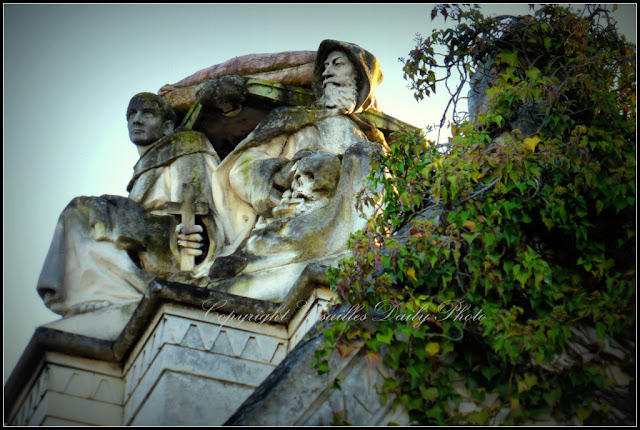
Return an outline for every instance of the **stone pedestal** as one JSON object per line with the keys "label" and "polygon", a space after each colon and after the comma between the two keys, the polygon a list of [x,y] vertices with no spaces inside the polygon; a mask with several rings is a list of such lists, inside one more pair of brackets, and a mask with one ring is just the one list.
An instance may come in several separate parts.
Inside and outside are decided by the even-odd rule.
{"label": "stone pedestal", "polygon": [[[5,422],[14,425],[222,425],[271,373],[304,336],[328,306],[333,294],[327,287],[322,267],[309,266],[282,303],[265,302],[186,285],[158,281],[153,283],[118,336],[91,336],[63,331],[60,327],[71,330],[70,323],[38,328],[5,387]],[[87,321],[86,315],[82,324],[101,324],[101,320]],[[78,328],[80,333],[86,333],[86,327]]]}
{"label": "stone pedestal", "polygon": [[14,425],[121,425],[124,411],[122,370],[115,363],[83,358],[71,355],[52,352],[46,352],[40,365],[37,365],[31,378],[17,398],[10,416],[8,423]]}
{"label": "stone pedestal", "polygon": [[231,411],[234,411],[274,369],[285,356],[289,342],[286,326],[234,321],[223,315],[168,302],[162,306],[123,366],[124,386],[124,425],[222,425]]}
{"label": "stone pedestal", "polygon": [[327,340],[324,336],[317,334],[318,329],[312,328],[305,340],[301,342],[237,410],[225,424],[247,426],[323,426],[337,424],[351,424],[360,426],[409,425],[409,415],[403,406],[393,407],[394,395],[389,395],[387,402],[382,401],[379,393],[386,378],[393,377],[392,372],[381,361],[372,366],[366,358],[363,349],[357,349],[345,358],[334,352],[329,358],[330,372],[318,376],[317,370],[311,363],[316,350],[321,347]]}
{"label": "stone pedestal", "polygon": [[[389,372],[380,361],[375,367],[369,365],[361,351],[344,358],[335,353],[331,360],[331,373],[320,376],[311,364],[314,351],[326,342],[317,327],[323,311],[328,309],[334,296],[324,278],[326,267],[310,264],[282,303],[267,302],[161,280],[153,283],[126,323],[117,335],[114,329],[100,330],[103,317],[113,322],[114,312],[96,312],[93,319],[86,315],[79,319],[63,321],[38,328],[5,387],[5,423],[12,425],[294,425],[330,425],[336,416],[357,425],[407,424],[408,418],[405,409],[391,409],[391,398],[386,404],[381,402],[376,387],[381,387]],[[338,379],[343,390],[331,390]],[[80,322],[75,334],[73,321]],[[128,314],[120,309],[118,315]]]}

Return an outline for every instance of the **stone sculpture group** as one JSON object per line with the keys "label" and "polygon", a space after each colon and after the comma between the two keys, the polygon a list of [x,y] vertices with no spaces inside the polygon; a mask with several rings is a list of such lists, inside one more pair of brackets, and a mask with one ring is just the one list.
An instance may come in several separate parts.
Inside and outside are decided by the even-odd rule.
{"label": "stone sculpture group", "polygon": [[232,278],[245,279],[232,292],[249,297],[279,302],[309,262],[332,263],[345,253],[348,236],[367,222],[355,211],[355,197],[366,181],[371,145],[386,145],[384,135],[362,113],[375,106],[374,91],[382,80],[382,72],[374,55],[354,44],[325,39],[317,51],[311,85],[316,101],[311,105],[276,106],[221,160],[215,143],[197,128],[200,113],[230,119],[251,108],[247,98],[247,77],[229,75],[203,81],[194,87],[195,104],[180,125],[173,107],[162,97],[152,93],[139,93],[131,99],[126,115],[130,139],[141,154],[128,187],[129,196],[76,197],[61,214],[36,288],[47,306],[64,317],[140,300],[152,278],[161,277],[212,288],[221,280]]}

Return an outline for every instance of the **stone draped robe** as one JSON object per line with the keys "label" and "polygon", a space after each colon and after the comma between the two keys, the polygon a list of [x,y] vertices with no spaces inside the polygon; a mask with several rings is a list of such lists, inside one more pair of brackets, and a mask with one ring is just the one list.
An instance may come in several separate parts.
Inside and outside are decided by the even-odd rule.
{"label": "stone draped robe", "polygon": [[216,227],[217,214],[212,199],[211,183],[213,172],[220,160],[211,144],[203,134],[193,131],[178,131],[156,142],[140,159],[134,168],[134,175],[128,187],[129,198],[107,195],[99,197],[78,197],[71,201],[59,218],[50,247],[37,284],[38,291],[52,311],[66,316],[139,300],[153,277],[167,275],[178,270],[178,253],[173,232],[178,221],[174,216],[167,216],[167,203],[181,201],[181,185],[187,182],[195,186],[197,199],[208,204],[210,213],[201,220],[207,230],[208,251],[201,264],[207,267],[222,243],[221,233]]}

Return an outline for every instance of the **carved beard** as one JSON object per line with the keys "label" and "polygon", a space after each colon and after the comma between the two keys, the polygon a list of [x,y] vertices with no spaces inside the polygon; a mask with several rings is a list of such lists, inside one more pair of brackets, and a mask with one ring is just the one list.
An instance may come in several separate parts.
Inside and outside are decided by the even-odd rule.
{"label": "carved beard", "polygon": [[321,106],[332,109],[336,109],[345,114],[351,114],[355,109],[357,104],[358,94],[355,79],[347,82],[329,82],[325,84],[322,97],[320,98],[319,103]]}

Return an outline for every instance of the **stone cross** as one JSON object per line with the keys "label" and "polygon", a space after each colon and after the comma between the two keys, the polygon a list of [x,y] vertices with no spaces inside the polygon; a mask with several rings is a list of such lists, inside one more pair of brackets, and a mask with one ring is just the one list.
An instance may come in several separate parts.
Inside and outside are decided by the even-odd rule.
{"label": "stone cross", "polygon": [[[181,189],[181,202],[170,202],[168,206],[168,213],[181,216],[181,222],[184,227],[191,227],[195,225],[195,215],[206,215],[208,211],[207,203],[196,201],[194,189],[193,185],[184,182]],[[195,266],[195,256],[187,254],[187,249],[181,247],[180,264],[180,270],[185,271],[192,271]]]}

